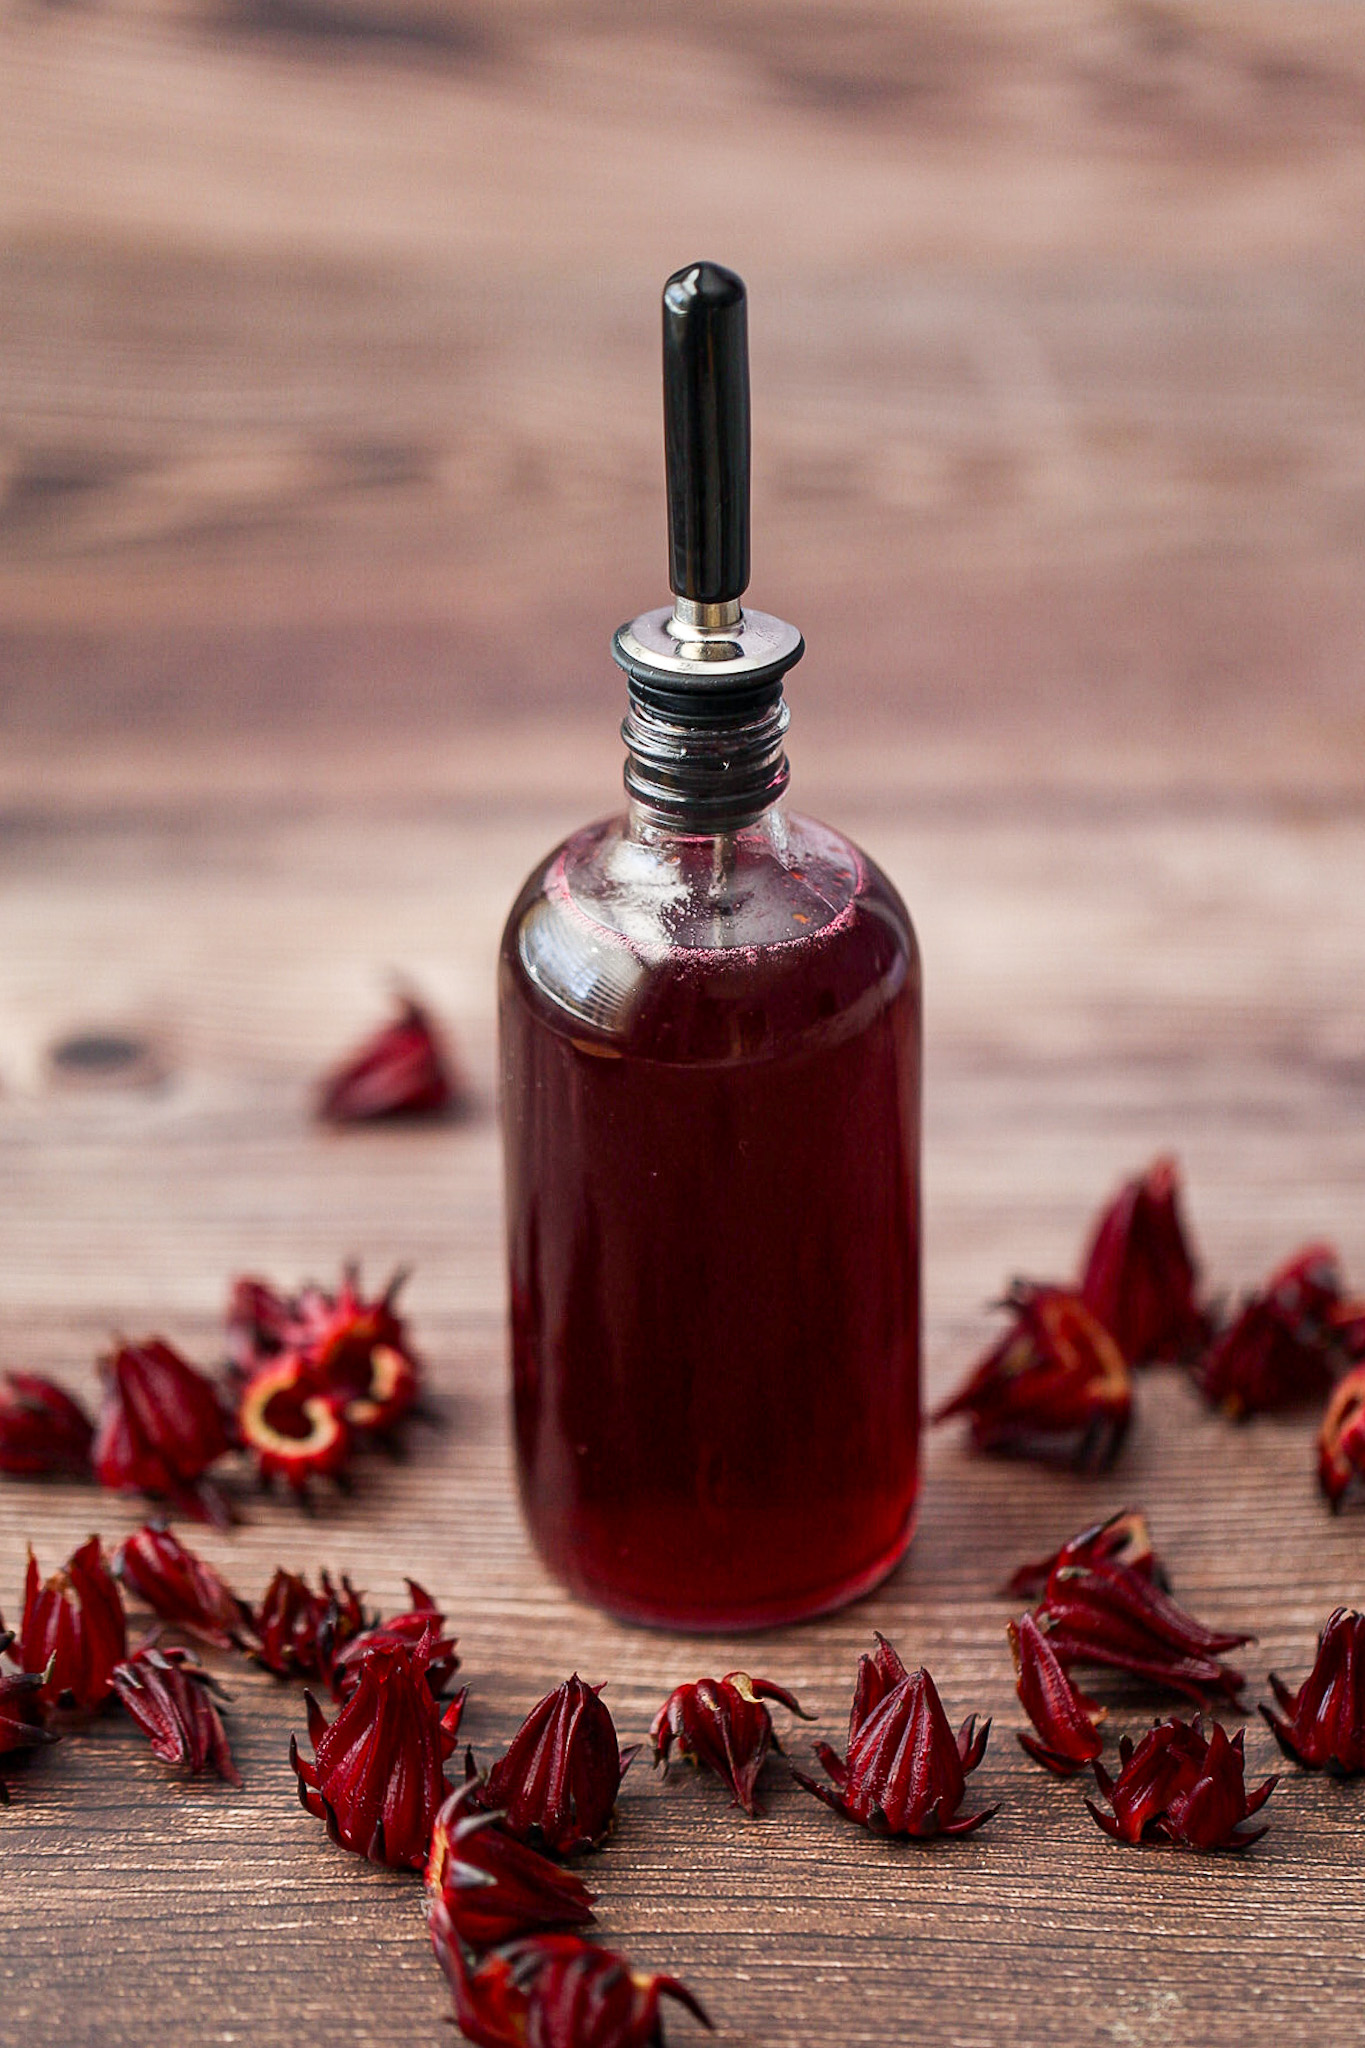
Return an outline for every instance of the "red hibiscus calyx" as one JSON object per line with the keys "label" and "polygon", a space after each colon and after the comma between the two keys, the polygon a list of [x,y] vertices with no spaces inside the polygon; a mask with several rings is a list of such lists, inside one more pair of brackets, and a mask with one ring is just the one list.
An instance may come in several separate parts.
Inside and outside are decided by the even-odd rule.
{"label": "red hibiscus calyx", "polygon": [[774,1700],[802,1718],[809,1719],[792,1693],[772,1682],[735,1671],[718,1680],[707,1678],[677,1687],[654,1718],[650,1731],[655,1761],[666,1767],[674,1745],[682,1758],[712,1772],[731,1788],[733,1800],[752,1819],[762,1812],[756,1798],[756,1783],[770,1749],[781,1751],[766,1700]]}
{"label": "red hibiscus calyx", "polygon": [[1027,1754],[1059,1776],[1073,1776],[1100,1755],[1104,1744],[1098,1725],[1108,1711],[1078,1691],[1030,1614],[1025,1614],[1018,1623],[1009,1623],[1009,1640],[1016,1667],[1018,1696],[1036,1732],[1035,1737],[1019,1731],[1016,1737]]}
{"label": "red hibiscus calyx", "polygon": [[[611,1829],[619,1785],[636,1753],[634,1747],[622,1751],[609,1710],[600,1697],[601,1687],[589,1686],[575,1673],[536,1704],[475,1795],[480,1804],[500,1812],[506,1832],[556,1857],[570,1857],[598,1846]],[[471,1757],[466,1766],[468,1777],[476,1775]]]}
{"label": "red hibiscus calyx", "polygon": [[113,1689],[132,1718],[149,1737],[152,1753],[163,1763],[185,1767],[193,1777],[211,1768],[221,1779],[240,1787],[241,1781],[214,1698],[227,1696],[186,1648],[145,1645],[116,1666],[112,1675]]}
{"label": "red hibiscus calyx", "polygon": [[1245,1787],[1244,1729],[1231,1739],[1218,1723],[1206,1739],[1198,1715],[1190,1723],[1174,1718],[1156,1723],[1136,1746],[1126,1737],[1120,1742],[1120,1770],[1115,1780],[1097,1763],[1093,1766],[1099,1791],[1113,1811],[1106,1815],[1090,1800],[1085,1803],[1099,1827],[1115,1839],[1130,1845],[1158,1840],[1201,1851],[1246,1849],[1267,1831],[1265,1827],[1247,1830],[1245,1823],[1265,1805],[1279,1780],[1272,1776],[1249,1795]]}
{"label": "red hibiscus calyx", "polygon": [[228,1315],[229,1347],[242,1384],[238,1408],[238,1432],[244,1446],[254,1455],[264,1479],[283,1478],[302,1493],[309,1481],[341,1474],[357,1441],[389,1437],[419,1401],[422,1371],[395,1303],[405,1275],[396,1273],[380,1297],[365,1298],[356,1269],[348,1266],[335,1296],[312,1285],[287,1298],[260,1280],[245,1278],[235,1282]]}
{"label": "red hibiscus calyx", "polygon": [[213,1383],[159,1337],[136,1344],[123,1343],[99,1363],[107,1392],[91,1457],[97,1478],[106,1487],[161,1497],[198,1519],[225,1523],[229,1516],[222,1495],[203,1475],[230,1446],[228,1427]]}
{"label": "red hibiscus calyx", "polygon": [[1019,1567],[1002,1590],[1011,1597],[1034,1598],[1043,1593],[1051,1574],[1060,1566],[1110,1563],[1121,1564],[1169,1593],[1169,1577],[1153,1546],[1147,1521],[1141,1510],[1130,1508],[1121,1510],[1070,1539],[1054,1553]]}
{"label": "red hibiscus calyx", "polygon": [[411,997],[404,997],[395,1018],[362,1043],[322,1082],[316,1111],[322,1120],[343,1125],[395,1119],[439,1118],[451,1113],[465,1093],[448,1049],[426,1009]]}
{"label": "red hibiscus calyx", "polygon": [[[7,1671],[0,1664],[0,1759],[55,1743],[60,1737],[49,1727],[47,1707],[43,1695],[45,1674]],[[10,1650],[15,1638],[0,1625],[0,1659]],[[8,1795],[4,1780],[0,1775],[0,1803],[7,1803]]]}
{"label": "red hibiscus calyx", "polygon": [[375,1622],[342,1643],[332,1656],[327,1677],[335,1699],[344,1700],[354,1690],[364,1658],[375,1648],[423,1646],[428,1683],[435,1698],[444,1698],[460,1662],[454,1637],[442,1633],[446,1619],[428,1592],[416,1580],[406,1580],[411,1608],[386,1620]]}
{"label": "red hibiscus calyx", "polygon": [[435,1817],[451,1790],[442,1766],[455,1744],[465,1697],[461,1692],[442,1714],[427,1684],[425,1646],[374,1648],[361,1664],[357,1684],[330,1724],[311,1692],[305,1695],[313,1760],[300,1756],[297,1738],[291,1738],[290,1760],[298,1779],[300,1801],[307,1811],[324,1821],[332,1841],[351,1852],[396,1868],[422,1868],[426,1863]]}
{"label": "red hibiscus calyx", "polygon": [[1343,1292],[1336,1252],[1330,1245],[1313,1243],[1275,1270],[1261,1290],[1248,1296],[1235,1320],[1216,1338],[1195,1369],[1196,1381],[1208,1402],[1238,1420],[1256,1413],[1284,1410],[1321,1397],[1332,1385],[1342,1346],[1334,1316]]}
{"label": "red hibiscus calyx", "polygon": [[475,2048],[598,2048],[663,2048],[662,1999],[673,1999],[709,2030],[711,2022],[695,1996],[675,1977],[634,1972],[624,1958],[571,1934],[543,1935],[496,1950],[471,1965],[458,1938],[448,1909],[439,1898],[432,1906],[429,1923],[435,1953],[450,1986],[458,2027]]}
{"label": "red hibiscus calyx", "polygon": [[1131,1374],[1115,1339],[1077,1294],[1061,1287],[1016,1281],[1004,1305],[1013,1320],[1010,1328],[979,1362],[954,1396],[933,1414],[935,1423],[960,1414],[970,1417],[973,1441],[978,1449],[1068,1463],[1087,1473],[1102,1471],[1112,1463],[1126,1434],[1132,1411]]}
{"label": "red hibiscus calyx", "polygon": [[126,1654],[126,1628],[123,1605],[96,1535],[72,1553],[65,1566],[46,1581],[41,1580],[36,1558],[29,1550],[22,1624],[17,1644],[19,1662],[26,1673],[41,1676],[40,1697],[48,1707],[68,1702],[84,1714],[95,1711],[111,1694],[113,1669]]}
{"label": "red hibiscus calyx", "polygon": [[954,1737],[931,1676],[924,1668],[909,1674],[892,1645],[878,1633],[876,1652],[860,1659],[850,1719],[847,1755],[842,1759],[827,1743],[816,1744],[816,1754],[832,1783],[832,1789],[794,1771],[798,1783],[835,1810],[881,1835],[909,1837],[954,1836],[969,1834],[993,1817],[998,1806],[967,1816],[959,1816],[966,1776],[976,1769],[984,1755],[990,1731],[989,1719],[978,1727],[976,1715],[969,1716]]}
{"label": "red hibiscus calyx", "polygon": [[1196,1299],[1197,1269],[1181,1216],[1179,1169],[1174,1159],[1162,1157],[1143,1174],[1127,1182],[1093,1227],[1079,1288],[1084,1303],[1111,1333],[1130,1364],[1190,1356],[1208,1340],[1209,1318]]}
{"label": "red hibiscus calyx", "polygon": [[94,1428],[80,1404],[62,1387],[39,1375],[9,1371],[0,1377],[0,1472],[11,1476],[84,1475],[89,1474]]}
{"label": "red hibiscus calyx", "polygon": [[348,1463],[352,1452],[352,1437],[339,1407],[319,1392],[304,1358],[288,1352],[260,1369],[241,1392],[236,1425],[242,1445],[254,1457],[262,1481],[283,1480],[297,1493],[304,1494],[312,1481],[336,1477]]}
{"label": "red hibiscus calyx", "polygon": [[1354,1367],[1339,1381],[1327,1404],[1318,1438],[1318,1484],[1335,1513],[1358,1482],[1365,1482],[1365,1363]]}
{"label": "red hibiscus calyx", "polygon": [[1269,1679],[1281,1711],[1279,1717],[1263,1704],[1259,1709],[1285,1755],[1305,1768],[1322,1770],[1343,1777],[1365,1772],[1365,1614],[1338,1607],[1322,1631],[1312,1671],[1295,1694],[1272,1672]]}
{"label": "red hibiscus calyx", "polygon": [[124,1589],[143,1602],[162,1622],[182,1629],[217,1647],[252,1647],[255,1641],[249,1606],[235,1594],[219,1573],[161,1524],[147,1524],[123,1541],[113,1558],[112,1571]]}
{"label": "red hibiscus calyx", "polygon": [[1226,1652],[1256,1640],[1250,1633],[1212,1630],[1187,1613],[1156,1583],[1131,1567],[1115,1562],[1082,1563],[1059,1562],[1050,1573],[1043,1600],[1032,1615],[1060,1664],[1069,1671],[1074,1664],[1108,1667],[1172,1689],[1202,1703],[1221,1697],[1236,1700],[1243,1683],[1243,1675],[1220,1661]]}
{"label": "red hibiscus calyx", "polygon": [[325,1569],[319,1575],[320,1590],[314,1592],[304,1576],[277,1568],[259,1606],[251,1615],[254,1656],[277,1676],[314,1678],[330,1685],[336,1657],[348,1642],[376,1625],[378,1617],[367,1614],[348,1576],[343,1575],[338,1586]]}
{"label": "red hibiscus calyx", "polygon": [[477,1950],[549,1930],[588,1925],[593,1919],[593,1895],[571,1872],[503,1831],[498,1813],[476,1809],[477,1781],[471,1781],[445,1801],[435,1818],[425,1879],[432,1898],[443,1900],[454,1930],[466,1945]]}

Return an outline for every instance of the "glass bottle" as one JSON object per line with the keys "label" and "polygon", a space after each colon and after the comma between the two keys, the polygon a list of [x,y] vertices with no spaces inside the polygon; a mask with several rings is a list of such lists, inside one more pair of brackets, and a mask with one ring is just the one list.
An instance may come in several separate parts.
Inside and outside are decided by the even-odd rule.
{"label": "glass bottle", "polygon": [[897,1562],[913,1533],[919,1424],[919,1211],[920,977],[913,927],[894,887],[843,834],[786,811],[784,675],[804,651],[795,628],[739,605],[748,580],[749,419],[745,288],[733,273],[703,262],[676,273],[664,290],[665,430],[673,604],[619,629],[612,651],[628,678],[626,813],[572,834],[531,875],[507,919],[500,960],[500,1026],[515,1437],[523,1513],[546,1564],[572,1591],[626,1618],[683,1628],[757,1628],[831,1609],[867,1590]]}

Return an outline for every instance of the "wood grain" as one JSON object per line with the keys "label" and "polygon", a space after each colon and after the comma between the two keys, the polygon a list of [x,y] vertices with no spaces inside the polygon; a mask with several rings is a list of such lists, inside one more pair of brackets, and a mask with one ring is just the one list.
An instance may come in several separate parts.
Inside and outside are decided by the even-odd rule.
{"label": "wood grain", "polygon": [[[1365,1271],[1362,605],[1365,15],[1338,5],[893,5],[887,0],[624,6],[609,0],[118,0],[94,7],[14,6],[0,20],[0,1363],[51,1369],[88,1390],[109,1332],[158,1330],[212,1360],[228,1277],[415,1266],[409,1298],[442,1423],[311,1518],[273,1501],[203,1548],[250,1594],[277,1564],[344,1569],[388,1608],[411,1572],[438,1593],[460,1635],[481,1753],[569,1668],[601,1680],[629,1739],[676,1681],[743,1662],[797,1689],[837,1742],[858,1654],[878,1626],[935,1672],[950,1711],[999,1717],[979,1783],[1003,1812],[971,1843],[888,1849],[834,1819],[772,1769],[769,1820],[745,1826],[712,1783],[631,1770],[616,1838],[590,1869],[608,1938],[695,1985],[727,2042],[1237,2048],[1350,2031],[1365,1950],[1361,1791],[1289,1771],[1270,1805],[1271,1835],[1243,1862],[1119,1851],[1018,1751],[1001,1579],[1096,1512],[1140,1500],[1194,1610],[1257,1628],[1248,1704],[1271,1667],[1298,1675],[1332,1604],[1365,1604],[1365,1518],[1329,1518],[1313,1492],[1309,1420],[1225,1426],[1172,1374],[1148,1374],[1119,1472],[1102,1484],[971,1460],[950,1429],[930,1438],[921,1529],[907,1565],[853,1612],[757,1641],[685,1640],[618,1627],[564,1599],[530,1556],[515,1510],[506,1437],[491,975],[501,917],[526,869],[564,830],[617,802],[619,688],[606,635],[662,583],[654,294],[668,268],[705,247],[751,278],[759,468],[754,597],[805,626],[812,654],[793,682],[795,801],[852,829],[902,886],[921,931],[928,982],[927,1307],[931,1390],[945,1390],[992,1327],[986,1307],[1013,1273],[1066,1274],[1097,1201],[1160,1148],[1181,1153],[1209,1276],[1233,1291],[1311,1235],[1333,1237],[1358,1285]],[[114,1719],[15,1774],[0,1837],[0,2043],[85,2048],[179,2041],[382,2044],[450,2038],[412,1882],[358,1866],[298,1809],[286,1759],[299,1693],[224,1665],[245,1790],[175,1784]],[[393,973],[413,978],[451,1022],[475,1083],[475,1114],[440,1131],[337,1136],[308,1121],[314,1077],[381,1009]],[[77,1487],[0,1484],[0,1607],[13,1619],[28,1539],[49,1567],[95,1526],[116,1540],[137,1510]],[[148,1048],[126,1086],[63,1077],[51,1049],[78,1031],[121,1032]],[[1247,1737],[1253,1776],[1277,1766],[1259,1721]]]}

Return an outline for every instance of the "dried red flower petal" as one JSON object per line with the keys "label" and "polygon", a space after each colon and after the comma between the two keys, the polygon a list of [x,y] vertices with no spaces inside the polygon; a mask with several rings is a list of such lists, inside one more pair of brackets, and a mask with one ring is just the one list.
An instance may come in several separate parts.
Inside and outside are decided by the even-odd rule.
{"label": "dried red flower petal", "polygon": [[296,1353],[286,1353],[256,1372],[243,1390],[238,1407],[237,1428],[243,1447],[254,1455],[262,1480],[284,1479],[297,1493],[304,1493],[311,1481],[336,1475],[348,1461],[352,1447],[351,1434],[337,1407],[319,1393],[306,1361]]}
{"label": "dried red flower petal", "polygon": [[374,1647],[411,1647],[420,1642],[428,1647],[429,1661],[427,1669],[428,1682],[435,1697],[443,1698],[460,1663],[456,1650],[456,1638],[442,1634],[445,1617],[422,1586],[409,1578],[406,1582],[412,1604],[410,1610],[370,1626],[343,1644],[331,1660],[329,1681],[334,1697],[343,1701],[355,1687],[361,1662]]}
{"label": "dried red flower petal", "polygon": [[1019,1731],[1016,1738],[1027,1753],[1057,1775],[1073,1776],[1101,1753],[1104,1743],[1097,1726],[1107,1711],[1074,1687],[1031,1614],[1007,1626],[1017,1674],[1017,1693],[1037,1733],[1037,1739]]}
{"label": "dried red flower petal", "polygon": [[403,998],[396,1018],[363,1042],[321,1085],[317,1113],[323,1120],[343,1124],[402,1118],[439,1117],[449,1112],[463,1092],[456,1079],[450,1056],[427,1011],[412,998]]}
{"label": "dried red flower petal", "polygon": [[431,1908],[429,1923],[435,1953],[451,1989],[458,2027],[475,2048],[663,2048],[661,1998],[676,1999],[708,2030],[712,2023],[697,2000],[680,1981],[670,1976],[634,1973],[625,1958],[570,1935],[542,1935],[491,1953],[470,1967],[445,1904],[438,1899]]}
{"label": "dried red flower petal", "polygon": [[976,1715],[970,1715],[954,1738],[931,1675],[924,1668],[909,1674],[891,1644],[878,1633],[876,1653],[861,1657],[850,1718],[847,1757],[842,1759],[825,1743],[816,1744],[816,1754],[833,1784],[833,1791],[796,1771],[797,1782],[834,1809],[878,1834],[917,1837],[967,1835],[998,1812],[997,1806],[964,1818],[956,1818],[968,1775],[980,1764],[990,1733],[989,1719],[978,1729]]}
{"label": "dried red flower petal", "polygon": [[1292,1407],[1319,1397],[1330,1387],[1340,1347],[1332,1316],[1342,1294],[1336,1251],[1328,1245],[1313,1243],[1272,1273],[1262,1290],[1247,1297],[1237,1318],[1213,1343],[1195,1371],[1196,1380],[1209,1403],[1235,1418]]}
{"label": "dried red flower petal", "polygon": [[734,1802],[753,1818],[761,1812],[755,1796],[756,1783],[770,1748],[781,1750],[765,1700],[774,1699],[802,1718],[809,1719],[792,1693],[771,1682],[733,1671],[720,1680],[707,1678],[677,1687],[653,1719],[650,1732],[655,1762],[666,1764],[674,1743],[683,1759],[710,1770],[731,1788]]}
{"label": "dried red flower petal", "polygon": [[164,1763],[185,1766],[191,1775],[199,1775],[210,1766],[220,1778],[240,1787],[241,1781],[213,1695],[221,1689],[185,1648],[144,1646],[114,1668],[113,1687],[125,1708],[148,1736],[153,1754]]}
{"label": "dried red flower petal", "polygon": [[339,1589],[325,1569],[320,1574],[320,1591],[314,1593],[304,1577],[278,1568],[251,1619],[256,1642],[254,1652],[260,1662],[280,1677],[311,1677],[330,1683],[333,1665],[341,1649],[363,1631],[373,1627],[376,1617],[368,1616],[348,1576],[342,1576]]}
{"label": "dried red flower petal", "polygon": [[[507,1832],[555,1856],[571,1856],[597,1846],[611,1827],[618,1787],[637,1750],[620,1748],[610,1712],[599,1696],[601,1688],[587,1686],[576,1673],[537,1703],[513,1738],[503,1757],[494,1764],[476,1797],[480,1805],[501,1812]],[[472,1758],[466,1769],[473,1776]]]}
{"label": "dried red flower petal", "polygon": [[112,1560],[113,1575],[147,1605],[161,1621],[183,1629],[221,1648],[250,1644],[253,1636],[249,1610],[215,1569],[186,1546],[163,1524],[146,1525],[124,1540]]}
{"label": "dried red flower petal", "polygon": [[1016,1281],[1005,1304],[1014,1319],[1011,1329],[980,1361],[954,1396],[933,1414],[935,1423],[961,1413],[970,1416],[974,1443],[979,1449],[1070,1462],[1083,1471],[1101,1471],[1113,1462],[1128,1427],[1132,1409],[1131,1380],[1126,1360],[1112,1337],[1076,1293],[1057,1287]]}
{"label": "dried red flower petal", "polygon": [[80,1711],[93,1711],[110,1695],[113,1667],[126,1655],[126,1625],[118,1589],[104,1559],[98,1536],[92,1536],[70,1556],[64,1568],[42,1583],[34,1553],[29,1550],[22,1626],[18,1642],[18,1659],[24,1671],[41,1676],[40,1698],[53,1707],[67,1697]]}
{"label": "dried red flower petal", "polygon": [[9,1372],[0,1377],[0,1472],[13,1476],[35,1476],[62,1473],[88,1474],[94,1429],[81,1405],[59,1385],[36,1374]]}
{"label": "dried red flower petal", "polygon": [[106,1382],[106,1397],[92,1454],[96,1478],[106,1487],[164,1497],[183,1512],[218,1522],[228,1519],[222,1497],[202,1475],[229,1447],[228,1430],[213,1383],[158,1337],[123,1345],[99,1363]]}
{"label": "dried red flower petal", "polygon": [[241,1276],[232,1281],[225,1321],[228,1356],[235,1373],[245,1380],[256,1369],[292,1346],[296,1327],[295,1304],[267,1282],[251,1276]]}
{"label": "dried red flower petal", "polygon": [[1365,1363],[1365,1299],[1354,1298],[1336,1303],[1329,1316],[1334,1346],[1346,1364]]}
{"label": "dried red flower petal", "polygon": [[461,1692],[442,1715],[427,1683],[425,1654],[419,1646],[374,1649],[362,1663],[355,1688],[330,1725],[311,1692],[306,1695],[309,1737],[315,1752],[311,1762],[300,1757],[297,1738],[291,1738],[290,1760],[298,1778],[300,1802],[313,1816],[324,1819],[332,1840],[356,1854],[393,1867],[421,1868],[426,1862],[435,1816],[451,1789],[442,1766],[453,1749],[464,1702]]}
{"label": "dried red flower petal", "polygon": [[1169,1592],[1168,1576],[1153,1547],[1146,1519],[1140,1509],[1123,1509],[1068,1540],[1057,1552],[1019,1567],[1002,1590],[1013,1597],[1032,1598],[1042,1593],[1051,1574],[1060,1566],[1112,1562],[1122,1564]]}
{"label": "dried red flower petal", "polygon": [[1094,1767],[1098,1788],[1114,1811],[1106,1816],[1092,1801],[1085,1802],[1098,1826],[1117,1840],[1130,1844],[1158,1838],[1201,1851],[1247,1848],[1267,1831],[1264,1827],[1248,1831],[1243,1824],[1266,1803],[1279,1779],[1272,1776],[1249,1796],[1244,1784],[1244,1729],[1231,1740],[1217,1723],[1206,1740],[1199,1717],[1188,1723],[1173,1718],[1154,1725],[1136,1747],[1126,1736],[1120,1743],[1120,1772],[1115,1780],[1096,1762]]}
{"label": "dried red flower petal", "polygon": [[476,1785],[471,1782],[449,1797],[436,1815],[426,1873],[428,1891],[444,1901],[456,1934],[473,1949],[484,1948],[546,1930],[584,1925],[593,1921],[593,1894],[569,1871],[502,1831],[497,1813],[473,1810]]}
{"label": "dried red flower petal", "polygon": [[[0,1670],[0,1757],[21,1753],[56,1742],[60,1738],[47,1726],[47,1712],[43,1696],[44,1677],[39,1673],[16,1673]],[[0,1625],[0,1657],[10,1650],[15,1638]],[[0,1805],[9,1801],[4,1781],[0,1777]]]}
{"label": "dried red flower petal", "polygon": [[1328,1402],[1319,1433],[1318,1456],[1319,1484],[1333,1510],[1337,1511],[1354,1481],[1365,1479],[1365,1364],[1353,1368],[1341,1379]]}
{"label": "dried red flower petal", "polygon": [[1313,1669],[1296,1694],[1274,1673],[1269,1678],[1284,1718],[1275,1715],[1264,1704],[1259,1709],[1284,1753],[1302,1766],[1342,1776],[1365,1773],[1365,1614],[1338,1607],[1321,1634]]}
{"label": "dried red flower petal", "polygon": [[1083,1300],[1113,1336],[1130,1364],[1185,1356],[1206,1342],[1210,1323],[1195,1299],[1197,1271],[1180,1214],[1179,1169],[1174,1159],[1162,1157],[1142,1175],[1127,1182],[1099,1218],[1092,1233],[1079,1290]]}
{"label": "dried red flower petal", "polygon": [[1120,1563],[1075,1564],[1059,1563],[1050,1575],[1043,1601],[1033,1615],[1059,1662],[1067,1669],[1078,1663],[1118,1669],[1202,1701],[1220,1696],[1236,1699],[1244,1676],[1220,1661],[1224,1652],[1255,1640],[1249,1633],[1211,1630],[1191,1616],[1147,1576]]}

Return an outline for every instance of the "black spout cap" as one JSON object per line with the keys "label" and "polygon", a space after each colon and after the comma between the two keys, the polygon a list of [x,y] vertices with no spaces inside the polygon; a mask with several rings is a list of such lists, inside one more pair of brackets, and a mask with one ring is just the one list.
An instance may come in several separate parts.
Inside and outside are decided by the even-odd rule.
{"label": "black spout cap", "polygon": [[741,278],[715,263],[696,262],[670,276],[663,293],[663,377],[671,590],[678,596],[700,604],[722,604],[740,599],[749,582],[750,425],[746,292]]}

